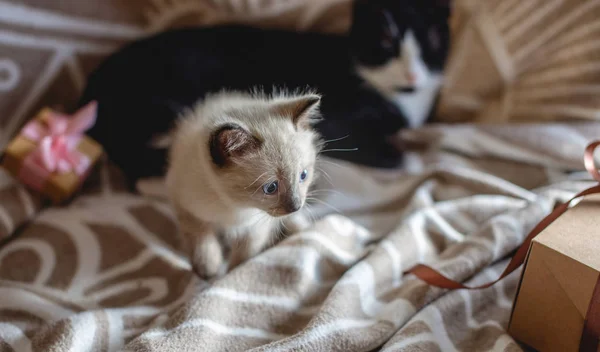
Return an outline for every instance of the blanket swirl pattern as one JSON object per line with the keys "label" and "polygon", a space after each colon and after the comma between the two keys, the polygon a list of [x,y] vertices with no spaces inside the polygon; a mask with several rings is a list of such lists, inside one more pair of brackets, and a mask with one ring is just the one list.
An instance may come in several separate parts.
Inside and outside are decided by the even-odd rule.
{"label": "blanket swirl pattern", "polygon": [[[515,272],[489,289],[448,291],[431,287],[403,271],[420,262],[430,264],[451,278],[475,284],[496,278],[507,263],[507,257],[521,242],[526,234],[554,205],[592,184],[580,161],[586,144],[600,135],[598,123],[511,126],[431,126],[402,136],[421,148],[407,154],[405,170],[388,172],[366,169],[324,159],[320,166],[322,175],[319,201],[309,207],[316,220],[312,228],[287,238],[213,283],[203,282],[193,275],[188,262],[174,249],[176,228],[170,206],[161,200],[125,192],[117,172],[106,164],[89,180],[82,195],[66,207],[45,208],[0,246],[0,351],[478,351],[519,351],[522,347],[505,332],[520,273]],[[5,214],[9,205],[0,202],[0,213]]]}

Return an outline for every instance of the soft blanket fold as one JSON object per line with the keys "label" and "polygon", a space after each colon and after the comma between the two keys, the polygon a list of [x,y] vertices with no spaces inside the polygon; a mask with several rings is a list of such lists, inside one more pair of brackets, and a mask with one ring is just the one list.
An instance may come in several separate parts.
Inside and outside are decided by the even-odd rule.
{"label": "soft blanket fold", "polygon": [[583,169],[581,158],[586,144],[600,133],[600,125],[535,125],[494,128],[471,126],[434,126],[413,132],[403,137],[432,147],[406,155],[406,171],[390,172],[375,171],[327,160],[322,163],[322,202],[310,208],[318,220],[310,230],[291,236],[211,285],[198,280],[190,271],[189,264],[173,250],[175,227],[170,208],[163,202],[122,192],[114,173],[103,170],[89,183],[85,194],[68,207],[46,209],[14,239],[0,248],[0,350],[12,351],[360,351],[399,351],[432,350],[455,351],[521,350],[505,332],[520,272],[516,272],[489,289],[474,291],[449,291],[433,288],[402,271],[419,262],[430,263],[450,277],[475,283],[494,279],[507,263],[506,257],[555,203],[590,185],[590,180],[577,171]]}

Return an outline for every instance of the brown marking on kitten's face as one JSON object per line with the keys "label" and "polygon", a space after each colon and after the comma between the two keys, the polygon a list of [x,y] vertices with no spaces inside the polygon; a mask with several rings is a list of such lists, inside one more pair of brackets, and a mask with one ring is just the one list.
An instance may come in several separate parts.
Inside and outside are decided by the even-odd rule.
{"label": "brown marking on kitten's face", "polygon": [[310,127],[311,120],[315,117],[320,97],[315,95],[307,95],[274,103],[264,111],[244,111],[239,114],[254,114],[255,120],[261,121],[243,126],[236,124],[226,124],[218,127],[210,137],[210,151],[219,179],[225,184],[223,188],[231,199],[245,206],[259,208],[273,216],[284,216],[298,211],[305,203],[309,187],[314,180],[315,164],[319,146],[318,136]]}
{"label": "brown marking on kitten's face", "polygon": [[260,148],[261,142],[242,127],[236,124],[230,123],[221,126],[212,134],[209,142],[211,157],[214,163],[220,167],[226,166],[227,162],[235,159],[233,158],[240,158],[247,154],[255,151]]}

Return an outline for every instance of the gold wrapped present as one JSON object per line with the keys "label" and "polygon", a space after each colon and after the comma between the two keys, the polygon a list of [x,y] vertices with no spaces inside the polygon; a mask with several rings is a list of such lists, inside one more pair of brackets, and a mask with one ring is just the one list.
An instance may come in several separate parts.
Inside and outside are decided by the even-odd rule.
{"label": "gold wrapped present", "polygon": [[18,135],[7,147],[4,153],[2,164],[12,175],[29,187],[43,194],[56,204],[70,199],[86,178],[95,162],[102,156],[102,148],[98,143],[83,134],[95,123],[97,107],[96,102],[91,102],[71,116],[62,114],[47,108],[40,111],[37,116],[25,125]]}

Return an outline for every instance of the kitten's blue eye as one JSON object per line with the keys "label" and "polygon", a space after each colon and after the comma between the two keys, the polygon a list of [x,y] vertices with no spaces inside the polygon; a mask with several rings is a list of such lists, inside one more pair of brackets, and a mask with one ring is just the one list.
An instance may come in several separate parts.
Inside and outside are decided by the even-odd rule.
{"label": "kitten's blue eye", "polygon": [[300,182],[303,182],[306,178],[308,174],[308,171],[307,170],[303,170],[301,174],[300,175]]}
{"label": "kitten's blue eye", "polygon": [[271,195],[275,193],[278,189],[278,182],[276,181],[272,181],[274,182],[267,183],[263,185],[263,192],[268,195]]}

